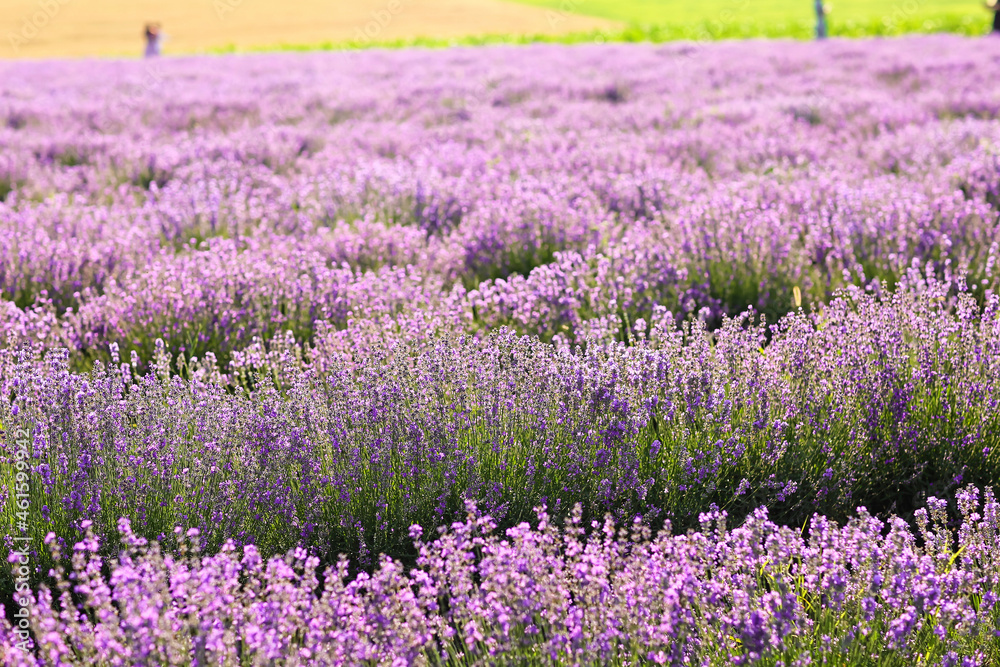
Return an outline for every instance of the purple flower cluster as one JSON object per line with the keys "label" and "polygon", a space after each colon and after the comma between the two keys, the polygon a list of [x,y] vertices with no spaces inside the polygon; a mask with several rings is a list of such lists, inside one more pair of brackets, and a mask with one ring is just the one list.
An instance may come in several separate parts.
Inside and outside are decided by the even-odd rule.
{"label": "purple flower cluster", "polygon": [[346,558],[319,574],[318,560],[301,548],[266,561],[255,547],[226,544],[215,556],[199,554],[196,530],[189,530],[173,556],[134,534],[127,519],[118,524],[125,547],[115,559],[101,559],[98,540],[90,531],[72,547],[72,571],[54,570],[54,590],[43,588],[31,599],[29,625],[38,647],[32,652],[17,650],[21,635],[4,619],[0,648],[4,665],[135,665],[286,664],[290,665],[447,664],[612,664],[729,665],[760,664],[863,664],[990,665],[1000,658],[999,505],[988,488],[980,505],[979,490],[969,487],[957,494],[963,517],[957,536],[947,526],[942,501],[930,498],[930,512],[919,512],[919,537],[898,517],[882,523],[863,508],[843,527],[815,515],[806,536],[772,522],[762,507],[736,530],[727,529],[725,512],[703,513],[701,531],[675,537],[665,530],[654,538],[640,522],[618,528],[609,516],[585,530],[578,506],[560,530],[540,508],[535,529],[525,522],[503,531],[470,504],[467,519],[449,525],[434,541],[421,541],[419,526],[412,531],[420,553],[413,568],[383,557],[373,573],[351,576]]}

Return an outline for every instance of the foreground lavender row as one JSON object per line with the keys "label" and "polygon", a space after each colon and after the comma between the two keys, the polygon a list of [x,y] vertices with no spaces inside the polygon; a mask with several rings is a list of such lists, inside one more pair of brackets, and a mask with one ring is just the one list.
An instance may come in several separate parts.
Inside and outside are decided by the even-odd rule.
{"label": "foreground lavender row", "polygon": [[[912,272],[898,292],[877,297],[859,290],[836,299],[819,314],[792,313],[769,329],[731,319],[713,333],[701,325],[677,329],[664,310],[627,344],[594,336],[579,350],[499,331],[482,340],[452,336],[376,347],[370,340],[343,339],[335,330],[316,347],[301,348],[291,339],[249,348],[238,359],[236,376],[228,381],[211,359],[197,360],[177,377],[162,346],[150,373],[143,375],[128,360],[81,375],[69,372],[65,355],[0,352],[0,415],[9,434],[3,446],[5,461],[16,459],[14,431],[30,432],[30,534],[36,578],[48,571],[41,540],[50,531],[71,542],[85,519],[108,546],[115,544],[119,517],[128,517],[138,535],[167,542],[175,525],[199,529],[202,548],[215,551],[228,540],[257,546],[268,556],[304,545],[329,562],[342,552],[371,567],[381,552],[406,557],[413,523],[429,531],[462,516],[467,497],[507,527],[528,519],[540,503],[560,520],[579,501],[590,519],[611,511],[619,521],[669,519],[682,530],[714,503],[738,520],[759,505],[768,505],[775,520],[799,526],[815,511],[841,521],[860,503],[881,517],[891,512],[908,517],[932,494],[945,495],[961,483],[990,484],[1000,477],[1000,299],[992,295],[984,311],[968,293],[953,297],[947,285]],[[1,486],[6,547],[21,524],[11,476]]]}
{"label": "foreground lavender row", "polygon": [[678,537],[662,531],[654,540],[640,522],[616,528],[610,518],[592,525],[586,538],[578,507],[560,531],[540,509],[535,530],[525,522],[500,534],[491,518],[473,512],[431,542],[421,542],[414,570],[384,558],[372,575],[349,576],[345,559],[317,579],[318,560],[302,550],[266,561],[252,545],[239,552],[231,543],[211,557],[188,551],[172,557],[134,535],[125,519],[119,525],[126,549],[110,562],[111,576],[104,576],[98,541],[90,532],[72,547],[72,578],[59,569],[55,591],[41,590],[32,606],[29,626],[38,640],[37,652],[15,649],[28,633],[3,621],[3,665],[208,665],[615,664],[726,665],[773,664],[986,666],[1000,661],[1000,509],[992,492],[967,488],[956,496],[964,520],[957,531],[948,530],[944,501],[930,498],[929,510],[918,511],[919,538],[898,518],[885,524],[862,509],[844,528],[814,516],[805,540],[798,531],[773,524],[761,508],[739,529],[727,530],[725,513],[702,514],[702,531]]}
{"label": "foreground lavender row", "polygon": [[825,302],[841,285],[890,286],[915,262],[944,278],[964,272],[980,297],[1000,282],[997,227],[1000,92],[993,83],[1000,42],[940,36],[867,42],[503,48],[182,59],[147,64],[106,62],[1,64],[0,77],[0,332],[71,349],[74,368],[107,357],[110,342],[148,363],[160,338],[173,355],[215,355],[223,364],[258,335],[266,339],[290,329],[301,343],[325,326],[351,331],[359,322],[378,322],[394,336],[413,338],[442,330],[476,333],[505,324],[546,339],[580,337],[595,318],[610,317],[621,331],[662,305],[679,320],[696,313],[714,324],[751,306],[773,318],[795,307],[797,287],[806,308]]}

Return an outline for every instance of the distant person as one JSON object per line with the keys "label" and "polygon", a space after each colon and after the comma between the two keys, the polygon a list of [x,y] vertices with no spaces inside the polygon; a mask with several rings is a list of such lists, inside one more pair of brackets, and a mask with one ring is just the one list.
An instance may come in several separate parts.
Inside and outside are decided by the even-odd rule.
{"label": "distant person", "polygon": [[992,34],[996,35],[1000,34],[1000,0],[986,0],[986,7],[994,13],[994,17],[992,27]]}
{"label": "distant person", "polygon": [[[822,0],[815,0],[815,9],[817,17],[816,36],[818,40],[826,39],[828,34],[826,16],[829,10]],[[987,0],[996,3],[1000,0]]]}
{"label": "distant person", "polygon": [[146,25],[145,32],[146,43],[145,56],[147,58],[159,56],[160,52],[161,32],[159,24],[153,23]]}

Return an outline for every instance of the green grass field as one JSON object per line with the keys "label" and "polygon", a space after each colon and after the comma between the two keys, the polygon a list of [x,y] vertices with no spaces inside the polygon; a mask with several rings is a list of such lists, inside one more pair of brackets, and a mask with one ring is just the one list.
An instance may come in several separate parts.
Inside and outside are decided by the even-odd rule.
{"label": "green grass field", "polygon": [[[331,41],[320,44],[282,44],[258,50],[333,50],[374,47],[398,48],[412,46],[436,48],[458,45],[508,44],[542,42],[575,43],[598,41],[663,42],[678,40],[706,41],[722,39],[773,38],[812,39],[815,34],[814,0],[706,0],[698,5],[677,0],[509,0],[545,10],[549,27],[556,30],[571,17],[588,16],[616,21],[621,28],[557,34],[484,34],[455,39],[432,36],[369,42]],[[972,36],[988,34],[993,17],[982,4],[973,0],[829,0],[828,30],[831,36],[855,38],[945,32]],[[214,49],[223,52],[239,49]]]}
{"label": "green grass field", "polygon": [[[814,4],[812,0],[704,0],[698,4],[677,0],[516,0],[523,4],[634,23],[664,24],[673,22],[692,23],[707,21],[723,21],[727,12],[740,21],[784,22],[811,20],[814,16]],[[867,21],[893,15],[897,11],[909,15],[968,14],[982,18],[988,16],[981,2],[965,0],[828,0],[827,4],[831,11],[831,18],[842,18],[846,20]]]}
{"label": "green grass field", "polygon": [[[766,36],[809,37],[816,25],[813,0],[705,0],[697,4],[678,0],[516,0],[523,3],[551,10],[553,21],[570,14],[580,14],[622,21],[653,39],[743,37]],[[829,0],[830,34],[846,36],[892,35],[913,32],[957,32],[965,34],[982,34],[988,30],[992,15],[976,0]]]}

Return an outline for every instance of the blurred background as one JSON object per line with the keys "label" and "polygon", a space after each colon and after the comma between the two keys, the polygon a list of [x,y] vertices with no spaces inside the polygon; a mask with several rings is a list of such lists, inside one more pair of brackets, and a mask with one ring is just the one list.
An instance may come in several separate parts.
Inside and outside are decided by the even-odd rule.
{"label": "blurred background", "polygon": [[[810,38],[815,32],[815,0],[706,0],[696,3],[679,0],[170,0],[0,0],[0,58],[99,57],[142,56],[145,24],[156,21],[163,26],[162,52],[168,54],[311,48],[337,48],[378,45],[474,43],[494,41],[556,40],[560,41],[709,39],[763,37]],[[943,31],[973,34],[988,33],[992,17],[981,2],[970,0],[833,0],[826,5],[831,36],[864,36]]]}

